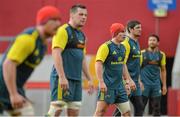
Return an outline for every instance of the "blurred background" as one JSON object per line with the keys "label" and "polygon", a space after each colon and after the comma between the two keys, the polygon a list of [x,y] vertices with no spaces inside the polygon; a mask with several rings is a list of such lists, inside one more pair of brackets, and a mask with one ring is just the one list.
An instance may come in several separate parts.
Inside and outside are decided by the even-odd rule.
{"label": "blurred background", "polygon": [[[79,3],[86,5],[88,10],[88,19],[86,24],[83,30],[88,38],[87,43],[87,51],[88,63],[90,72],[94,79],[94,83],[97,87],[98,82],[96,78],[94,69],[95,55],[97,50],[101,43],[107,41],[110,37],[109,28],[112,23],[116,22],[120,22],[125,25],[128,20],[134,19],[139,20],[142,24],[142,35],[139,40],[141,49],[147,48],[147,38],[149,34],[154,33],[158,34],[160,38],[160,49],[166,53],[167,59],[167,85],[169,89],[167,95],[162,97],[161,107],[161,111],[163,115],[180,115],[180,89],[180,47],[178,47],[179,36],[180,26],[180,0],[0,0],[0,57],[7,48],[9,44],[17,34],[21,32],[24,28],[35,25],[36,13],[42,6],[48,5],[52,5],[57,7],[61,10],[63,24],[67,22],[69,18],[69,10],[72,5]],[[53,63],[51,55],[51,42],[49,42],[49,46],[48,53],[45,58],[41,64],[36,70],[31,77],[26,86],[28,95],[30,99],[34,103],[36,115],[44,115],[47,111],[49,107],[50,100],[49,83],[49,79],[51,68]],[[83,86],[84,86],[83,95],[83,104],[80,115],[93,115],[95,107],[96,101],[96,93],[89,97],[86,91],[87,83],[84,79]],[[113,107],[110,107],[106,115],[111,115],[111,111]]]}

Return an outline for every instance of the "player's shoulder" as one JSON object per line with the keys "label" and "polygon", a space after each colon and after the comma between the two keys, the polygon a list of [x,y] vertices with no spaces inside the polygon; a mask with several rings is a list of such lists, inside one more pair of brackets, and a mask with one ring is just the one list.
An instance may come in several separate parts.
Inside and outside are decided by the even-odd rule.
{"label": "player's shoulder", "polygon": [[26,28],[23,32],[16,37],[17,38],[25,38],[24,41],[34,41],[38,39],[39,37],[39,32],[36,28],[32,27],[28,28]]}
{"label": "player's shoulder", "polygon": [[164,52],[160,50],[159,49],[160,54],[163,54],[161,55],[166,56],[165,52]]}
{"label": "player's shoulder", "polygon": [[33,42],[37,39],[32,35],[28,34],[23,33],[25,34],[20,34],[16,36],[16,41],[27,42]]}
{"label": "player's shoulder", "polygon": [[112,44],[112,40],[111,42],[110,40],[105,42],[102,44],[108,45]]}
{"label": "player's shoulder", "polygon": [[145,53],[146,51],[146,49],[142,49],[141,52],[141,53]]}
{"label": "player's shoulder", "polygon": [[126,36],[125,38],[121,43],[126,49],[130,49],[129,39],[130,38]]}
{"label": "player's shoulder", "polygon": [[100,51],[101,50],[109,50],[109,44],[113,43],[111,41],[107,41],[103,43],[99,46]]}
{"label": "player's shoulder", "polygon": [[70,26],[66,23],[67,24],[64,24],[58,28],[58,32],[66,31],[67,27],[68,27]]}
{"label": "player's shoulder", "polygon": [[105,48],[109,46],[112,42],[111,41],[107,41],[103,43],[99,46],[104,48],[105,46]]}
{"label": "player's shoulder", "polygon": [[159,50],[161,54],[165,54],[166,53],[161,50]]}
{"label": "player's shoulder", "polygon": [[127,36],[125,36],[124,39],[123,43],[129,43],[129,39],[131,39]]}
{"label": "player's shoulder", "polygon": [[70,26],[66,23],[61,26],[60,27],[60,28],[65,29]]}

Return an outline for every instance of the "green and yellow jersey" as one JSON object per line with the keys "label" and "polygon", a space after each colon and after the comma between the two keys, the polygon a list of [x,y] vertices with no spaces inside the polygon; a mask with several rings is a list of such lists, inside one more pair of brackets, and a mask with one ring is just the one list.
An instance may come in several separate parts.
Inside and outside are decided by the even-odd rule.
{"label": "green and yellow jersey", "polygon": [[[82,31],[74,28],[68,24],[65,24],[59,28],[56,34],[53,38],[52,45],[52,49],[56,48],[60,48],[63,49],[62,55],[63,65],[64,71],[67,78],[68,79],[77,80],[81,80],[82,72],[82,63],[85,52],[85,36]],[[57,71],[56,70],[54,66],[53,65],[53,69],[51,73],[51,76],[55,76],[58,77]]]}
{"label": "green and yellow jersey", "polygon": [[127,66],[129,72],[131,77],[133,80],[133,82],[134,80],[137,84],[140,73],[140,55],[141,57],[140,47],[138,42],[134,40],[129,37],[126,37],[124,41],[123,42],[126,48],[126,55],[125,59]]}
{"label": "green and yellow jersey", "polygon": [[125,55],[126,51],[124,45],[122,44],[118,45],[114,43],[111,41],[107,41],[99,47],[96,57],[96,61],[102,61],[103,63],[103,78],[106,85],[109,89],[116,89],[122,86],[123,86],[122,79],[123,64],[125,64]]}
{"label": "green and yellow jersey", "polygon": [[[23,87],[25,83],[30,76],[36,66],[40,63],[44,56],[46,52],[47,48],[47,46],[40,37],[38,31],[34,28],[29,28],[27,29],[16,37],[15,38],[15,39],[4,54],[0,63],[0,88],[2,89],[0,95],[2,94],[4,96],[0,96],[1,97],[3,98],[7,101],[9,101],[7,88],[6,87],[3,76],[2,65],[5,59],[7,58],[13,61],[17,62],[16,76],[16,80],[18,91],[18,92],[24,96],[25,96],[24,92]],[[4,98],[8,98],[6,99]]]}
{"label": "green and yellow jersey", "polygon": [[161,66],[165,66],[166,64],[166,56],[164,52],[157,50],[159,51],[153,52],[152,52],[147,49],[141,51],[142,54],[141,59],[141,78],[142,82],[146,85],[160,85],[160,68]]}

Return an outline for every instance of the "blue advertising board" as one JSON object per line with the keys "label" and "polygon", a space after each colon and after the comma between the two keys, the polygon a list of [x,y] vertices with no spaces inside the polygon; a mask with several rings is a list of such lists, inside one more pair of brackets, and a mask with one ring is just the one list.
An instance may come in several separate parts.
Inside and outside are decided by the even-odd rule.
{"label": "blue advertising board", "polygon": [[148,0],[148,6],[150,10],[153,10],[161,8],[167,10],[175,10],[176,8],[176,0]]}

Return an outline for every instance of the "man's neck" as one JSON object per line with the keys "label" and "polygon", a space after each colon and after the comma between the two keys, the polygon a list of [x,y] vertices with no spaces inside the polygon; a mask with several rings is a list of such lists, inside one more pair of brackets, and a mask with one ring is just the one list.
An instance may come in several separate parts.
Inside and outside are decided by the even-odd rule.
{"label": "man's neck", "polygon": [[134,40],[137,41],[138,41],[138,37],[132,34],[129,34],[129,37]]}
{"label": "man's neck", "polygon": [[78,29],[77,25],[76,25],[71,21],[70,20],[68,24],[72,27],[76,29]]}
{"label": "man's neck", "polygon": [[117,45],[120,45],[121,43],[121,41],[118,41],[114,38],[113,37],[111,41]]}
{"label": "man's neck", "polygon": [[44,30],[42,26],[37,26],[36,28],[42,40],[44,41],[48,38],[45,34]]}
{"label": "man's neck", "polygon": [[157,52],[159,50],[158,47],[153,48],[149,47],[148,46],[148,50],[152,52]]}

